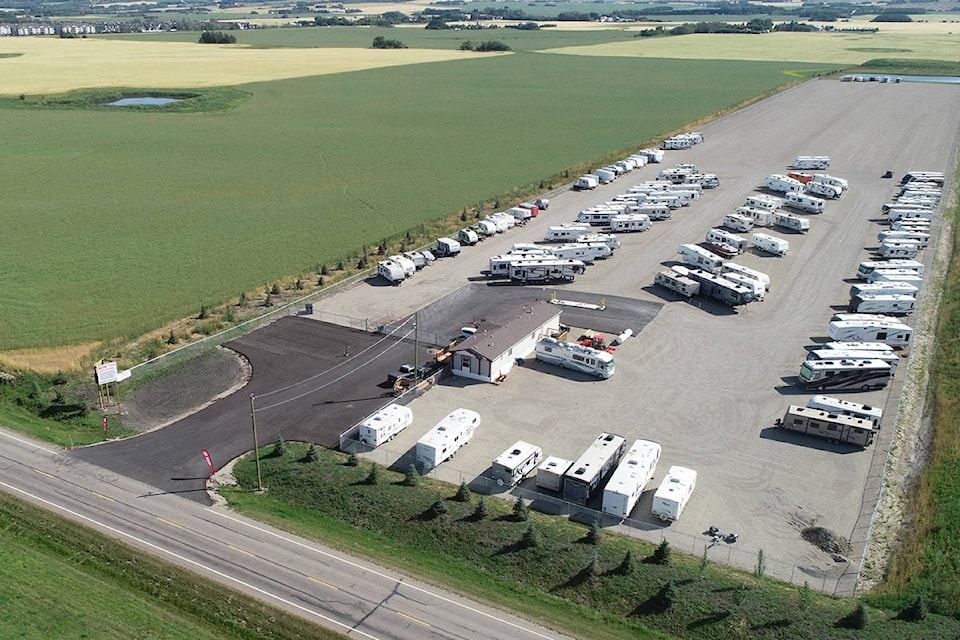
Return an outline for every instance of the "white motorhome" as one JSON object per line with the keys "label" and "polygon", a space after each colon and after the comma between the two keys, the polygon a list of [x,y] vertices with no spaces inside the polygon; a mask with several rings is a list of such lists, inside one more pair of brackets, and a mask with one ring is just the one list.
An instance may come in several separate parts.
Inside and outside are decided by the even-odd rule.
{"label": "white motorhome", "polygon": [[677,252],[680,256],[683,263],[712,273],[719,273],[725,261],[715,254],[695,244],[685,244],[678,247]]}
{"label": "white motorhome", "polygon": [[573,186],[573,190],[591,190],[597,188],[599,184],[599,178],[595,175],[590,174],[579,177]]}
{"label": "white motorhome", "polygon": [[835,443],[843,443],[856,445],[864,448],[871,445],[878,430],[871,421],[849,415],[837,414],[814,408],[790,405],[782,419],[777,419],[776,426],[788,430],[816,436]]}
{"label": "white motorhome", "polygon": [[789,241],[762,233],[753,233],[751,237],[751,242],[758,250],[778,256],[785,256],[789,250]]}
{"label": "white motorhome", "polygon": [[822,395],[815,395],[807,403],[808,407],[840,415],[847,415],[867,420],[880,430],[882,418],[883,413],[881,408],[868,405]]}
{"label": "white motorhome", "polygon": [[784,199],[785,206],[800,210],[809,213],[823,213],[825,201],[823,199],[801,193],[791,193],[785,194]]}
{"label": "white motorhome", "polygon": [[868,360],[880,360],[886,362],[890,367],[890,375],[894,375],[897,369],[899,362],[899,357],[896,352],[891,349],[887,350],[867,351],[868,350],[855,349],[847,351],[836,349],[830,349],[824,348],[811,350],[807,354],[807,360],[813,361],[818,360],[840,360],[845,361]]}
{"label": "white motorhome", "polygon": [[416,460],[425,470],[429,470],[453,457],[460,448],[469,442],[480,423],[480,418],[479,414],[471,410],[460,408],[447,415],[429,431],[416,442]]}
{"label": "white motorhome", "polygon": [[910,259],[897,260],[865,261],[860,263],[856,274],[859,279],[865,279],[874,271],[878,269],[882,270],[901,269],[909,270],[917,275],[923,276],[924,267],[923,263]]}
{"label": "white motorhome", "polygon": [[537,470],[536,483],[537,487],[559,492],[562,491],[563,483],[563,477],[572,464],[573,461],[554,456],[550,456],[544,460]]}
{"label": "white motorhome", "polygon": [[775,213],[773,211],[749,206],[744,206],[737,209],[737,214],[748,216],[752,219],[755,227],[767,227],[773,225]]}
{"label": "white motorhome", "polygon": [[878,240],[883,242],[889,239],[900,240],[913,240],[918,242],[921,248],[925,248],[929,245],[930,234],[926,232],[901,230],[886,230],[878,233]]}
{"label": "white motorhome", "polygon": [[801,155],[795,157],[792,167],[795,169],[806,170],[820,170],[830,168],[830,158],[827,156],[805,156]]}
{"label": "white motorhome", "polygon": [[738,253],[742,253],[749,245],[748,241],[744,238],[735,234],[719,228],[711,228],[706,235],[706,241],[710,243],[719,244],[726,244],[735,248]]}
{"label": "white motorhome", "polygon": [[744,266],[730,261],[728,261],[723,264],[722,272],[736,272],[758,281],[763,285],[766,291],[770,290],[771,281],[768,274]]}
{"label": "white motorhome", "polygon": [[747,196],[745,206],[752,207],[758,209],[765,210],[773,212],[779,209],[783,206],[783,200],[777,197],[764,194],[755,194]]}
{"label": "white motorhome", "polygon": [[772,174],[765,179],[765,186],[772,191],[780,193],[803,193],[804,188],[802,182],[781,174]]}
{"label": "white motorhome", "polygon": [[661,454],[661,446],[655,442],[644,440],[636,440],[624,456],[604,488],[601,511],[622,520],[629,516],[654,473]]}
{"label": "white motorhome", "polygon": [[652,224],[649,216],[642,213],[629,213],[627,214],[622,214],[611,217],[609,223],[611,232],[640,232],[645,231],[651,228]]}
{"label": "white motorhome", "polygon": [[625,447],[625,438],[615,434],[601,433],[598,437],[571,466],[565,474],[563,482],[563,499],[581,505],[586,505],[604,480],[609,476],[623,455]]}
{"label": "white motorhome", "polygon": [[536,359],[554,365],[606,379],[612,376],[615,371],[615,365],[612,353],[595,349],[572,342],[565,342],[549,337],[542,337],[536,345]]}
{"label": "white motorhome", "polygon": [[847,180],[827,174],[814,174],[812,181],[827,184],[838,187],[842,190],[847,190],[849,187]]}
{"label": "white motorhome", "polygon": [[904,324],[892,324],[883,322],[867,321],[857,321],[831,321],[828,326],[828,336],[835,341],[849,341],[882,342],[896,348],[905,348],[909,346],[913,331],[910,327]]}
{"label": "white motorhome", "polygon": [[673,269],[659,271],[655,276],[654,283],[681,295],[688,298],[698,295],[700,288],[699,283]]}
{"label": "white motorhome", "polygon": [[881,360],[838,360],[807,360],[802,363],[797,380],[800,387],[804,389],[829,390],[856,390],[863,391],[886,387],[892,373],[889,364]]}
{"label": "white motorhome", "polygon": [[900,258],[907,259],[916,257],[920,250],[919,244],[904,241],[900,242],[896,242],[884,241],[879,247],[877,251],[878,256],[884,258]]}
{"label": "white motorhome", "polygon": [[849,307],[852,312],[875,313],[898,315],[908,315],[914,311],[916,304],[916,299],[913,295],[905,294],[861,293],[851,298]]}
{"label": "white motorhome", "polygon": [[754,221],[751,217],[738,213],[733,213],[725,216],[722,222],[722,226],[735,232],[748,232],[752,230],[754,226]]}
{"label": "white motorhome", "polygon": [[492,476],[498,486],[516,486],[531,471],[539,464],[543,456],[543,450],[539,447],[521,440],[515,443],[495,459],[492,464]]}
{"label": "white motorhome", "polygon": [[384,260],[378,262],[378,275],[382,277],[390,283],[398,286],[405,278],[406,274],[402,266],[392,260]]}
{"label": "white motorhome", "polygon": [[801,232],[807,232],[810,228],[810,222],[808,218],[804,218],[790,213],[783,212],[774,214],[774,225],[796,231]]}
{"label": "white motorhome", "polygon": [[831,184],[812,180],[806,183],[805,190],[807,193],[828,198],[834,199],[838,198],[842,195],[843,191],[841,187]]}
{"label": "white motorhome", "polygon": [[583,224],[566,224],[558,226],[549,226],[547,232],[542,242],[548,242],[550,243],[575,241],[578,236],[589,232],[590,226]]}
{"label": "white motorhome", "polygon": [[672,466],[656,492],[653,499],[652,513],[663,521],[674,521],[678,519],[689,500],[696,486],[697,474],[694,470],[678,466]]}
{"label": "white motorhome", "polygon": [[411,424],[413,417],[412,410],[408,407],[396,404],[389,404],[363,421],[359,425],[359,438],[362,443],[373,447],[377,447],[393,438]]}

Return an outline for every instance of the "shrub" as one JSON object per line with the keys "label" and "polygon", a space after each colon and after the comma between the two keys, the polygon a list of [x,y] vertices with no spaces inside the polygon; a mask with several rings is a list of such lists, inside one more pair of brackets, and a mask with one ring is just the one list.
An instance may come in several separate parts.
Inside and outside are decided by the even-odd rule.
{"label": "shrub", "polygon": [[471,494],[470,490],[465,481],[462,481],[453,499],[458,502],[465,503],[470,502],[471,498]]}
{"label": "shrub", "polygon": [[478,521],[484,519],[489,515],[489,511],[484,499],[482,495],[478,501],[477,505],[473,513],[473,518]]}
{"label": "shrub", "polygon": [[273,457],[281,457],[287,454],[288,448],[282,436],[278,436],[278,439],[275,445],[273,452]]}
{"label": "shrub", "polygon": [[447,513],[448,510],[445,501],[441,500],[436,500],[430,507],[428,511],[429,515],[433,518],[439,517]]}
{"label": "shrub", "polygon": [[513,507],[513,516],[516,521],[528,521],[530,513],[529,507],[523,499],[518,495]]}
{"label": "shrub", "polygon": [[351,452],[347,458],[346,465],[354,467],[359,466],[359,458],[355,452]]}
{"label": "shrub", "polygon": [[496,52],[511,51],[510,47],[504,43],[499,41],[485,41],[475,45],[473,49],[474,51],[483,52]]}
{"label": "shrub", "polygon": [[370,471],[365,480],[365,484],[370,485],[377,485],[379,482],[379,467],[375,462],[371,467]]}
{"label": "shrub", "polygon": [[588,544],[597,545],[601,542],[602,536],[602,531],[598,523],[595,521],[590,524],[585,538]]}
{"label": "shrub", "polygon": [[281,294],[281,289],[279,283],[274,283],[270,290],[270,294],[277,295]]}
{"label": "shrub", "polygon": [[926,604],[921,594],[918,594],[905,609],[901,611],[898,617],[899,619],[912,622],[918,622],[923,620],[926,618],[927,612]]}
{"label": "shrub", "polygon": [[203,31],[200,36],[198,42],[202,44],[234,44],[237,42],[235,36],[221,31]]}
{"label": "shrub", "polygon": [[616,569],[618,574],[628,576],[634,574],[637,568],[635,560],[631,550],[628,549],[623,559]]}
{"label": "shrub", "polygon": [[405,476],[402,484],[405,486],[414,487],[418,485],[420,477],[415,465],[411,464],[405,474]]}
{"label": "shrub", "polygon": [[399,49],[408,48],[405,44],[398,40],[394,39],[387,39],[382,36],[376,36],[372,43],[372,48],[379,49]]}

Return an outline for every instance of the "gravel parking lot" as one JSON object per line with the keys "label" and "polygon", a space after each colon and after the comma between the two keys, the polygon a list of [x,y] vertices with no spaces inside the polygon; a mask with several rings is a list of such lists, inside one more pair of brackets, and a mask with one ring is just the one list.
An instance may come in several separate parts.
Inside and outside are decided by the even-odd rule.
{"label": "gravel parking lot", "polygon": [[[519,438],[542,446],[546,454],[575,459],[601,430],[658,441],[664,449],[655,477],[633,515],[657,529],[644,535],[657,542],[663,534],[687,551],[709,525],[740,533],[741,565],[763,549],[768,559],[800,567],[811,576],[856,572],[857,548],[851,555],[852,566],[835,560],[802,540],[798,530],[813,523],[849,537],[859,522],[863,503],[872,508],[873,493],[864,489],[876,458],[883,459],[889,435],[865,452],[779,432],[771,426],[790,403],[804,404],[809,396],[791,385],[807,348],[824,339],[830,314],[848,302],[847,292],[858,262],[870,257],[864,247],[876,247],[881,204],[890,198],[896,182],[879,177],[890,168],[897,179],[910,169],[952,171],[960,128],[960,92],[957,87],[928,84],[866,84],[818,79],[704,126],[705,142],[690,150],[667,152],[664,164],[646,167],[592,192],[557,191],[549,210],[527,225],[463,251],[459,258],[438,261],[400,287],[358,285],[317,305],[319,309],[387,323],[441,299],[485,270],[489,256],[505,251],[512,243],[537,241],[549,225],[572,221],[580,209],[603,201],[677,162],[691,162],[720,176],[721,186],[645,233],[620,236],[623,244],[612,259],[597,263],[571,284],[543,289],[564,298],[614,297],[664,305],[637,334],[615,352],[617,372],[610,380],[596,381],[543,366],[518,366],[503,385],[481,384],[455,380],[442,383],[411,404],[415,423],[388,446],[395,457],[412,449],[417,439],[449,411],[460,406],[479,411],[483,423],[469,446],[448,464],[470,477],[485,473],[493,458]],[[734,312],[719,305],[687,303],[651,286],[656,270],[676,261],[675,249],[680,243],[702,241],[706,232],[759,188],[768,173],[783,173],[796,154],[830,155],[830,174],[848,179],[851,190],[812,219],[809,234],[771,233],[790,240],[790,253],[781,259],[748,252],[737,261],[770,274],[772,287],[765,300]],[[665,528],[648,516],[653,491],[673,464],[691,467],[700,473],[696,492],[680,520]],[[892,431],[903,373],[887,391],[843,395],[848,399],[886,407],[884,434]],[[447,304],[449,330],[454,333],[470,316],[467,294],[461,308]],[[597,310],[595,324],[581,314],[576,326],[614,328]]]}

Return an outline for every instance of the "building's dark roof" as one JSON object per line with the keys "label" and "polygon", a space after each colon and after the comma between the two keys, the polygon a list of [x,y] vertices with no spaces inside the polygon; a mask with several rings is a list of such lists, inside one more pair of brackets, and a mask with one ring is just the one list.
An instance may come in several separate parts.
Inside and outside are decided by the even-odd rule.
{"label": "building's dark roof", "polygon": [[532,304],[527,304],[517,309],[515,314],[500,326],[489,330],[482,330],[450,350],[453,351],[470,351],[478,356],[493,361],[518,343],[523,337],[547,323],[554,318],[560,315],[561,310],[556,306],[544,301],[539,301]]}

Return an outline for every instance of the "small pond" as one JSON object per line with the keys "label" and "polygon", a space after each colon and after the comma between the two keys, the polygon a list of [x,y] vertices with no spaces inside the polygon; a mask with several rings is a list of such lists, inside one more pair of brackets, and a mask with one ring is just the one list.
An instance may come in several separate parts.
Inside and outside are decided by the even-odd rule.
{"label": "small pond", "polygon": [[180,101],[179,99],[163,97],[129,97],[127,98],[123,98],[110,103],[106,103],[106,106],[136,106],[143,105],[154,106],[167,104]]}

